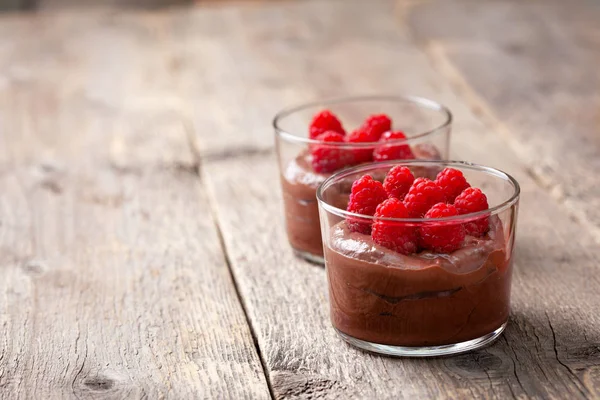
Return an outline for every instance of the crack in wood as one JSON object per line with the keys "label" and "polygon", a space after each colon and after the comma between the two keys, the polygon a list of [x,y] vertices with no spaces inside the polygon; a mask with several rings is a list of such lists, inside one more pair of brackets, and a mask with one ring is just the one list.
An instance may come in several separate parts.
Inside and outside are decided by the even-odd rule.
{"label": "crack in wood", "polygon": [[[570,375],[575,379],[576,385],[575,385],[579,391],[583,398],[587,398],[589,394],[585,388],[585,386],[577,374],[574,373],[572,369],[561,360],[558,353],[557,343],[555,331],[548,314],[546,310],[545,313],[552,335],[554,355],[558,363],[567,370]],[[583,389],[579,386],[582,385]]]}
{"label": "crack in wood", "polygon": [[[80,368],[73,378],[72,382],[71,383],[71,388],[75,397],[79,399],[80,398],[77,393],[78,392],[75,388],[77,382],[79,377],[82,373],[86,363],[88,354],[88,345],[86,340],[85,345],[85,349],[82,362]],[[77,339],[79,339],[80,332],[78,332],[78,335]]]}
{"label": "crack in wood", "polygon": [[[483,370],[487,377],[488,378],[490,391],[493,393],[494,391],[493,386],[493,382],[490,375],[488,370],[485,366],[480,363],[480,354],[476,353],[474,356],[476,361],[480,366]],[[493,356],[493,355],[489,353],[487,349],[486,349],[482,351],[482,352],[491,356]]]}
{"label": "crack in wood", "polygon": [[197,137],[191,118],[187,117],[183,117],[182,119],[185,139],[187,143],[188,149],[193,158],[194,174],[197,175],[200,180],[202,179],[201,167],[202,165],[202,157],[200,153],[200,146]]}
{"label": "crack in wood", "polygon": [[[528,396],[527,391],[524,386],[518,374],[517,373],[516,364],[516,360],[511,357],[509,357],[513,365],[512,371],[515,378],[523,393],[524,393]],[[516,359],[516,352],[512,348],[506,337],[506,335],[503,335],[503,338],[506,344],[508,349],[512,352]],[[514,391],[509,383],[510,390],[514,397]]]}

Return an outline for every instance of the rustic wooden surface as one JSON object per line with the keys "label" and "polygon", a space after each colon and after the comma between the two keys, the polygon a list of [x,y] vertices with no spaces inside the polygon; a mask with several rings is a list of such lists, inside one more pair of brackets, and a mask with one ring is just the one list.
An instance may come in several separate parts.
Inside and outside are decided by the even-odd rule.
{"label": "rustic wooden surface", "polygon": [[60,398],[269,398],[269,391],[250,330],[227,266],[204,187],[198,176],[188,119],[169,106],[168,99],[147,100],[159,87],[172,85],[168,74],[156,74],[150,83],[140,85],[138,73],[148,74],[168,61],[163,49],[137,45],[128,28],[104,27],[107,18],[57,18],[13,19],[1,24],[0,38],[19,37],[2,43],[2,68],[6,79],[0,89],[0,308],[0,393],[5,399]]}
{"label": "rustic wooden surface", "polygon": [[514,1],[453,1],[425,2],[415,9],[408,21],[416,38],[443,69],[443,73],[467,102],[501,133],[504,133],[513,150],[520,156],[532,176],[600,239],[600,189],[594,176],[588,171],[600,169],[600,70],[597,66],[600,55],[600,3],[591,1],[562,2],[558,1],[534,1],[525,3]]}
{"label": "rustic wooden surface", "polygon": [[[71,12],[4,17],[0,21],[0,265],[0,390],[2,398],[406,398],[600,398],[599,239],[591,176],[570,179],[598,162],[589,149],[598,139],[593,130],[593,101],[594,64],[573,66],[590,81],[590,87],[561,79],[568,62],[551,58],[571,53],[580,60],[598,61],[597,30],[592,23],[596,5],[584,0],[569,3],[578,11],[561,12],[560,2],[476,2],[414,1],[324,1],[184,9],[151,13]],[[406,92],[431,97],[446,104],[455,112],[454,156],[499,167],[513,174],[522,185],[511,322],[501,340],[484,350],[455,357],[426,360],[397,359],[375,356],[351,348],[337,338],[329,324],[324,270],[294,258],[285,240],[270,118],[284,105],[323,96],[383,91]],[[543,132],[535,128],[546,115],[540,104],[548,94],[525,78],[543,73],[540,78],[564,86],[564,103],[552,102],[550,107],[566,112],[561,126],[545,121]],[[524,51],[503,54],[500,30]],[[591,203],[582,201],[575,193],[588,193]],[[570,33],[569,40],[558,40],[562,31]],[[511,21],[520,34],[505,28]],[[579,109],[581,119],[567,113]],[[549,31],[535,29],[553,23]]]}

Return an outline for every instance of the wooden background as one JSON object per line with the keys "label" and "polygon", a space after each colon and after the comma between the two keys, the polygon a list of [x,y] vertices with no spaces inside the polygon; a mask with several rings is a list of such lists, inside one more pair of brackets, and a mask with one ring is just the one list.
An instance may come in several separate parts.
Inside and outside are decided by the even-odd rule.
{"label": "wooden background", "polygon": [[209,4],[220,5],[224,4],[226,5],[240,3],[254,3],[268,1],[280,1],[278,0],[0,0],[0,11],[52,11],[64,9],[77,9],[81,10],[111,7],[118,8],[131,8],[150,9],[165,8],[184,5],[200,4],[203,5]]}
{"label": "wooden background", "polygon": [[[474,0],[256,2],[148,10],[82,9],[0,15],[0,396],[5,399],[58,398],[138,399],[247,398],[406,398],[600,398],[600,253],[599,170],[600,80],[600,4],[589,1],[478,1]],[[517,177],[522,187],[513,293],[513,314],[503,338],[487,349],[454,357],[425,360],[382,358],[353,349],[337,338],[328,320],[325,270],[294,258],[285,238],[270,118],[284,105],[327,96],[379,92],[412,93],[446,103],[454,112],[453,157],[502,168]]]}

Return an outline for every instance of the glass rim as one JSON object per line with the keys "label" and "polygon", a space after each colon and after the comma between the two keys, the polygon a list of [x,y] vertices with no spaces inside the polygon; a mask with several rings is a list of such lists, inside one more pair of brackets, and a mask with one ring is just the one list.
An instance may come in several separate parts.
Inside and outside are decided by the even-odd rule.
{"label": "glass rim", "polygon": [[371,148],[377,145],[381,145],[381,142],[364,142],[358,143],[336,142],[327,142],[297,135],[280,128],[280,121],[284,118],[296,112],[321,105],[323,106],[343,103],[348,102],[385,100],[390,101],[410,103],[434,111],[438,111],[445,115],[445,119],[441,124],[434,128],[403,139],[392,140],[384,142],[386,145],[391,144],[409,143],[414,140],[436,133],[450,126],[453,120],[453,116],[449,108],[435,101],[423,97],[408,95],[377,94],[379,95],[363,95],[339,97],[313,101],[286,108],[278,112],[272,120],[272,125],[277,135],[289,141],[304,144],[325,144],[332,147],[363,148]]}
{"label": "glass rim", "polygon": [[396,160],[385,162],[377,162],[366,164],[344,169],[330,176],[320,184],[317,190],[316,195],[319,205],[329,212],[344,218],[353,217],[365,220],[375,220],[374,216],[356,213],[341,209],[326,202],[323,197],[323,192],[340,179],[364,170],[366,175],[370,169],[392,167],[398,165],[435,165],[447,167],[456,167],[485,173],[505,180],[510,182],[513,188],[513,192],[509,199],[495,206],[482,211],[449,217],[439,218],[400,218],[380,217],[376,218],[377,221],[383,221],[409,223],[434,223],[453,221],[467,222],[483,217],[497,214],[512,206],[518,202],[520,195],[520,185],[512,176],[505,172],[495,168],[464,161],[440,160]]}

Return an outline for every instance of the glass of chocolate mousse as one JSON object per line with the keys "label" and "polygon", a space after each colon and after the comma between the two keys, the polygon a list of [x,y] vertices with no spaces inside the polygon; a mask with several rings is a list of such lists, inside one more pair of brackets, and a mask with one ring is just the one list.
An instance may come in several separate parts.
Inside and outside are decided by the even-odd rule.
{"label": "glass of chocolate mousse", "polygon": [[390,96],[351,97],[308,103],[284,110],[277,114],[273,121],[284,204],[285,217],[288,240],[297,255],[310,261],[320,264],[324,262],[316,192],[318,186],[332,174],[346,168],[375,161],[414,159],[437,160],[448,158],[452,115],[447,108],[433,101],[416,97]]}
{"label": "glass of chocolate mousse", "polygon": [[514,178],[496,169],[464,162],[411,160],[367,164],[343,170],[327,178],[318,189],[317,194],[329,290],[330,314],[333,326],[345,341],[362,349],[387,355],[420,357],[448,355],[474,350],[490,343],[504,331],[509,316],[513,250],[520,188]]}

